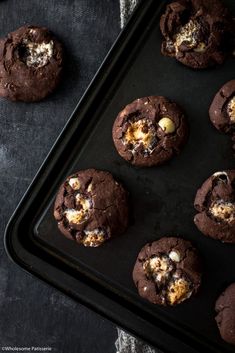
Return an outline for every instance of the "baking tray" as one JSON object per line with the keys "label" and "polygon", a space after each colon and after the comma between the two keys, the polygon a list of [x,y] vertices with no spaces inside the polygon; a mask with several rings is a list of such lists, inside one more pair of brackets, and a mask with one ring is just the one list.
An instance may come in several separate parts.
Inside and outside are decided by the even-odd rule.
{"label": "baking tray", "polygon": [[[211,125],[208,118],[208,109],[213,96],[223,83],[233,78],[234,59],[230,59],[222,66],[215,69],[196,71],[189,69],[170,58],[164,57],[160,54],[161,36],[159,29],[159,18],[167,2],[163,1],[149,0],[141,2],[109,53],[97,74],[63,130],[8,224],[5,235],[5,246],[9,256],[20,266],[79,301],[112,320],[132,333],[167,352],[184,353],[209,352],[234,352],[234,348],[221,340],[214,319],[214,304],[217,297],[226,286],[235,279],[235,247],[204,237],[193,224],[194,209],[193,202],[196,191],[205,179],[215,171],[233,168],[235,163],[228,137],[218,133]],[[123,182],[131,194],[132,222],[126,233],[95,249],[84,248],[65,238],[58,230],[52,214],[54,198],[59,186],[67,175],[78,170],[92,167],[107,170]],[[190,126],[190,135],[189,140],[182,153],[164,166],[146,169],[139,169],[131,166],[119,157],[113,145],[111,134],[112,125],[117,114],[125,105],[136,98],[150,95],[164,95],[181,104],[187,113]],[[199,295],[173,308],[165,308],[155,306],[139,297],[132,281],[132,269],[139,251],[144,244],[167,235],[176,235],[191,240],[198,248],[202,256],[204,264],[203,282]],[[224,2],[235,12],[235,1],[228,0]]]}

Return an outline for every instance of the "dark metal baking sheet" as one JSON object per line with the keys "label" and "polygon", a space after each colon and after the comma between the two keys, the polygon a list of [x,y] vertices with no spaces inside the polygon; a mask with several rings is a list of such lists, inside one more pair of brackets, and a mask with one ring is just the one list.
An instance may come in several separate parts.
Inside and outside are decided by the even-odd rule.
{"label": "dark metal baking sheet", "polygon": [[[209,175],[216,171],[234,167],[235,161],[232,155],[231,144],[227,137],[218,133],[211,125],[208,118],[208,107],[214,95],[223,83],[233,78],[234,59],[230,59],[222,66],[215,69],[196,71],[187,68],[172,59],[164,57],[160,54],[161,35],[159,29],[159,17],[166,2],[150,0],[141,3],[109,54],[88,90],[74,112],[9,223],[5,236],[6,249],[13,260],[29,271],[73,297],[113,320],[130,331],[168,352],[190,353],[203,351],[212,352],[231,352],[235,349],[221,340],[214,320],[214,302],[221,291],[235,279],[235,247],[209,239],[200,234],[193,223],[193,202],[196,190]],[[131,195],[133,221],[125,234],[95,249],[84,248],[65,238],[58,230],[52,214],[53,203],[58,187],[67,175],[75,171],[90,167],[107,170],[111,172],[125,184]],[[113,122],[118,112],[133,99],[149,95],[164,95],[180,103],[187,113],[190,126],[190,138],[181,155],[160,168],[140,169],[132,167],[119,157],[112,143],[111,130]],[[162,308],[146,302],[139,297],[132,281],[132,269],[139,250],[146,242],[155,240],[166,235],[177,235],[191,240],[198,247],[204,262],[203,284],[199,295],[174,308]],[[235,3],[231,0],[226,0],[227,5],[235,12]]]}

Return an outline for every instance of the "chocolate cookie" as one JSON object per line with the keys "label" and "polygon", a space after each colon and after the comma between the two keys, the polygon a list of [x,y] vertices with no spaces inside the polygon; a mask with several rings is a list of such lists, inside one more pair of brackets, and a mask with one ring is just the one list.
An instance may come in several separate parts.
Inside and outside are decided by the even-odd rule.
{"label": "chocolate cookie", "polygon": [[217,64],[221,64],[224,60],[227,54],[232,51],[233,36],[234,30],[234,24],[227,8],[218,0],[179,0],[171,3],[166,7],[166,11],[162,16],[160,22],[160,28],[164,38],[162,45],[162,54],[167,56],[174,57],[183,64],[196,69],[202,69]]}
{"label": "chocolate cookie", "polygon": [[218,92],[215,96],[209,110],[210,119],[213,124],[220,132],[227,133],[235,133],[235,80],[231,80],[224,85]]}
{"label": "chocolate cookie", "polygon": [[170,306],[178,304],[189,298],[198,291],[201,283],[201,262],[197,252],[190,242],[179,238],[169,237],[165,237],[157,241],[148,244],[143,247],[138,256],[133,272],[133,279],[135,284],[138,289],[139,295],[144,298],[155,304],[166,305],[170,305]]}
{"label": "chocolate cookie", "polygon": [[216,320],[221,336],[226,342],[230,343],[235,345],[235,283],[233,283],[223,292],[216,302],[215,309],[217,313]]}
{"label": "chocolate cookie", "polygon": [[115,146],[119,154],[127,161],[137,166],[147,166],[160,165],[174,156],[179,153],[186,141],[188,136],[188,128],[185,116],[181,108],[175,103],[164,97],[158,96],[149,96],[151,97],[140,98],[129,104],[118,114],[113,126],[113,138]]}
{"label": "chocolate cookie", "polygon": [[194,223],[203,234],[222,241],[230,243],[235,243],[235,170],[228,170],[215,173],[205,181],[201,187],[197,192],[194,204],[195,208],[199,213],[194,218]]}
{"label": "chocolate cookie", "polygon": [[58,84],[60,79],[63,61],[62,56],[62,46],[50,31],[44,27],[28,26],[24,26],[11,33],[5,38],[0,40],[0,95],[14,101],[22,101],[29,102],[38,101],[44,98],[54,90]]}
{"label": "chocolate cookie", "polygon": [[92,247],[96,247],[100,245],[105,241],[115,235],[118,235],[124,232],[128,224],[128,206],[127,193],[121,185],[121,184],[114,180],[113,176],[108,172],[91,169],[87,169],[76,173],[68,177],[61,186],[57,195],[54,208],[54,215],[60,230],[66,237],[86,246]]}

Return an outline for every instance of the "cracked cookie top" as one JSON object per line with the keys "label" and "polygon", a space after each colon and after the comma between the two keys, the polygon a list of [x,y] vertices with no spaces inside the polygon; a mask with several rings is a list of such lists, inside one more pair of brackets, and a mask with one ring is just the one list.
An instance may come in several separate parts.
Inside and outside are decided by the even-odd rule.
{"label": "cracked cookie top", "polygon": [[115,235],[118,235],[124,232],[128,223],[128,206],[127,193],[121,185],[112,176],[109,172],[94,170],[96,169],[88,169],[76,173],[68,177],[61,186],[57,195],[54,208],[54,215],[58,223],[58,227],[64,235],[86,246],[92,247],[96,247],[100,245],[105,241]]}
{"label": "cracked cookie top", "polygon": [[227,170],[215,173],[205,181],[201,187],[197,192],[194,204],[195,209],[199,212],[194,218],[194,222],[200,231],[204,234],[213,238],[226,242],[235,243],[235,170]]}
{"label": "cracked cookie top", "polygon": [[234,38],[234,23],[227,9],[220,0],[179,0],[171,2],[166,8],[166,12],[162,15],[160,22],[160,28],[164,38],[162,45],[162,53],[167,56],[174,57],[183,64],[196,69],[200,69],[219,64],[223,62],[227,54],[233,50]]}
{"label": "cracked cookie top", "polygon": [[120,112],[115,121],[113,127],[113,138],[115,146],[118,152],[124,159],[133,164],[139,166],[149,166],[158,165],[163,163],[171,158],[176,154],[178,154],[185,143],[188,135],[188,129],[186,119],[182,110],[177,104],[164,97],[158,96],[151,96],[138,99],[129,104]]}
{"label": "cracked cookie top", "polygon": [[190,242],[179,238],[170,237],[166,237],[144,246],[138,256],[133,272],[133,279],[138,289],[140,295],[154,304],[166,305],[173,306],[181,303],[197,292],[201,282],[201,264],[196,250]]}

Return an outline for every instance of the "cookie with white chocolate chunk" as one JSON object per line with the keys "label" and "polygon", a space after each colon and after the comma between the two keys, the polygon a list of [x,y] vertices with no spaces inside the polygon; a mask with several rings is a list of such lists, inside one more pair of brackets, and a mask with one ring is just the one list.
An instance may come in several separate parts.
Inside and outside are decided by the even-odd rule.
{"label": "cookie with white chocolate chunk", "polygon": [[202,69],[222,63],[229,52],[233,51],[234,31],[234,23],[227,9],[220,0],[176,0],[167,5],[165,13],[162,16],[160,22],[160,28],[164,38],[162,45],[162,53],[167,56],[174,57],[179,61],[185,65],[195,69]]}
{"label": "cookie with white chocolate chunk", "polygon": [[174,155],[179,154],[187,139],[188,135],[188,125],[184,113],[179,105],[162,96],[151,96],[137,99],[125,107],[118,115],[113,126],[113,140],[118,153],[127,161],[136,166],[148,167],[161,164],[172,158]]}
{"label": "cookie with white chocolate chunk", "polygon": [[109,172],[92,169],[88,169],[75,173],[67,178],[60,188],[55,201],[54,211],[54,215],[60,230],[67,238],[74,240],[78,243],[88,247],[97,247],[110,238],[116,235],[122,234],[125,230],[128,224],[128,194],[120,183],[115,180]]}
{"label": "cookie with white chocolate chunk", "polygon": [[9,34],[6,38],[0,39],[0,96],[7,98],[14,101],[19,101],[32,102],[41,100],[50,94],[57,86],[60,81],[63,63],[63,53],[62,46],[52,33],[46,27],[28,26],[24,26]]}
{"label": "cookie with white chocolate chunk", "polygon": [[235,80],[231,80],[222,86],[215,96],[211,104],[209,111],[210,120],[217,130],[224,133],[235,133]]}
{"label": "cookie with white chocolate chunk", "polygon": [[173,306],[181,303],[196,293],[197,293],[201,283],[201,261],[196,249],[192,245],[189,241],[184,240],[180,238],[170,237],[164,237],[157,241],[145,245],[140,252],[136,261],[133,272],[133,279],[140,296],[155,304]]}
{"label": "cookie with white chocolate chunk", "polygon": [[216,172],[206,180],[197,192],[194,204],[195,208],[198,212],[194,218],[194,223],[204,235],[229,243],[235,243],[235,170],[225,170],[227,171]]}

